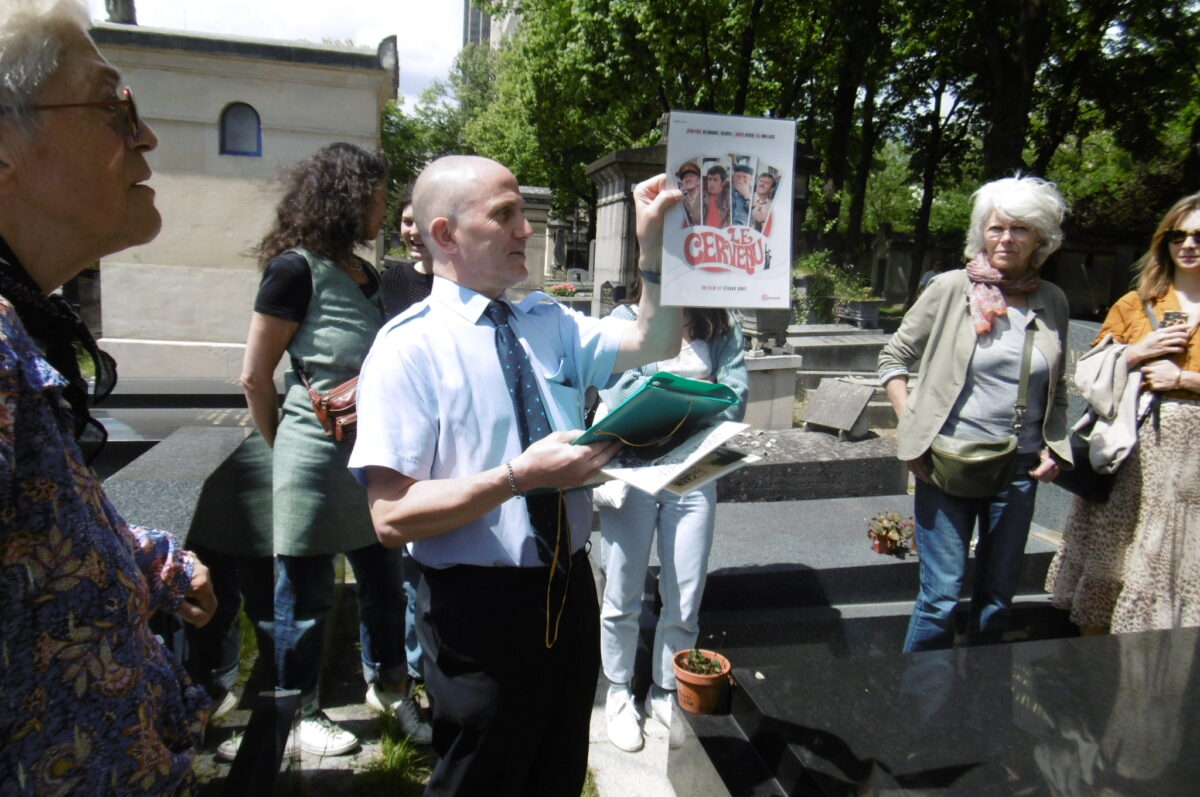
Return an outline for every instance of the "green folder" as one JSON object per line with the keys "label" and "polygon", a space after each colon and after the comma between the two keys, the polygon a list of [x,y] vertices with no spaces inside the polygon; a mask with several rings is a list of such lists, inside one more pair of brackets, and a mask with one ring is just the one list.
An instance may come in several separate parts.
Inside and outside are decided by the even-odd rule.
{"label": "green folder", "polygon": [[619,440],[630,446],[657,449],[681,439],[680,433],[688,433],[698,427],[702,421],[727,409],[738,402],[737,394],[725,384],[688,379],[661,370],[648,380],[634,393],[575,440],[575,444]]}

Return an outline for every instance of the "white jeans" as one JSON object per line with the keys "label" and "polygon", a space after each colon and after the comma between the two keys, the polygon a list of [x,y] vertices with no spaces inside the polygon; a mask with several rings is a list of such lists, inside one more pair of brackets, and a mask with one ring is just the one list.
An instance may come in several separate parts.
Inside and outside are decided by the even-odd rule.
{"label": "white jeans", "polygon": [[663,603],[652,647],[652,678],[660,688],[675,690],[675,679],[671,664],[675,652],[692,647],[698,636],[698,612],[705,583],[715,521],[716,485],[714,481],[681,498],[665,492],[653,497],[631,488],[621,509],[599,507],[602,534],[601,559],[605,567],[606,581],[601,612],[601,650],[604,675],[614,684],[632,681],[645,580],[655,528],[658,533],[658,555],[661,565],[657,586]]}

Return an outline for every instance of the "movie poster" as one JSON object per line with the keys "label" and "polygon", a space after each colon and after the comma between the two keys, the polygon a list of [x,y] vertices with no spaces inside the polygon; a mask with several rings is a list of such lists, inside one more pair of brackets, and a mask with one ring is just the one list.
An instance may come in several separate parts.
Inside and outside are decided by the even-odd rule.
{"label": "movie poster", "polygon": [[667,213],[664,232],[662,304],[677,306],[760,308],[786,308],[790,304],[791,236],[795,121],[687,112],[671,112],[669,121],[667,163],[668,183],[683,192],[685,198]]}

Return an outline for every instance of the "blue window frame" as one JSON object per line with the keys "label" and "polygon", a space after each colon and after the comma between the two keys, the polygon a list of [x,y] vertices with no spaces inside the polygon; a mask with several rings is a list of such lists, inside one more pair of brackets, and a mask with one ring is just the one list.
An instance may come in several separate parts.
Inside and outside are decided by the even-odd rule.
{"label": "blue window frame", "polygon": [[234,102],[226,106],[221,115],[220,128],[220,154],[240,156],[261,157],[262,146],[260,118],[256,110],[248,104],[241,102]]}

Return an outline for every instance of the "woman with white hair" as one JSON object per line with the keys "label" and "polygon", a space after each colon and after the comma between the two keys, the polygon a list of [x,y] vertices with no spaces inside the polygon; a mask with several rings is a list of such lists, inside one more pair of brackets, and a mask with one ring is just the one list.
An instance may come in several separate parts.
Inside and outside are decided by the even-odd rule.
{"label": "woman with white hair", "polygon": [[103,442],[103,428],[89,413],[89,390],[76,359],[76,347],[90,355],[95,371],[93,397],[103,398],[115,383],[115,368],[71,308],[52,292],[100,257],[155,238],[160,226],[145,155],[158,144],[154,131],[138,118],[133,96],[87,36],[87,14],[76,0],[5,0],[0,6],[0,608],[0,791],[9,794],[176,794],[190,791],[192,762],[210,702],[147,627],[155,610],[177,611],[185,620],[202,626],[216,609],[206,569],[168,533],[130,527],[115,511],[87,460]]}
{"label": "woman with white hair", "polygon": [[[1040,279],[1039,267],[1062,243],[1061,223],[1067,206],[1054,185],[1033,177],[1013,177],[990,182],[976,191],[965,253],[968,264],[933,281],[909,311],[879,356],[879,374],[898,417],[898,454],[916,478],[914,517],[920,558],[920,589],[904,645],[905,652],[952,647],[955,633],[955,619],[974,530],[978,527],[975,576],[967,638],[973,644],[999,641],[1006,627],[1033,512],[1037,481],[1053,481],[1061,463],[1071,463],[1066,416],[1065,357],[1069,305],[1061,289]],[[960,454],[987,442],[1010,450],[989,480],[970,473],[955,477],[951,458],[937,452],[957,450]],[[919,361],[920,380],[910,396],[908,388],[909,368]]]}

